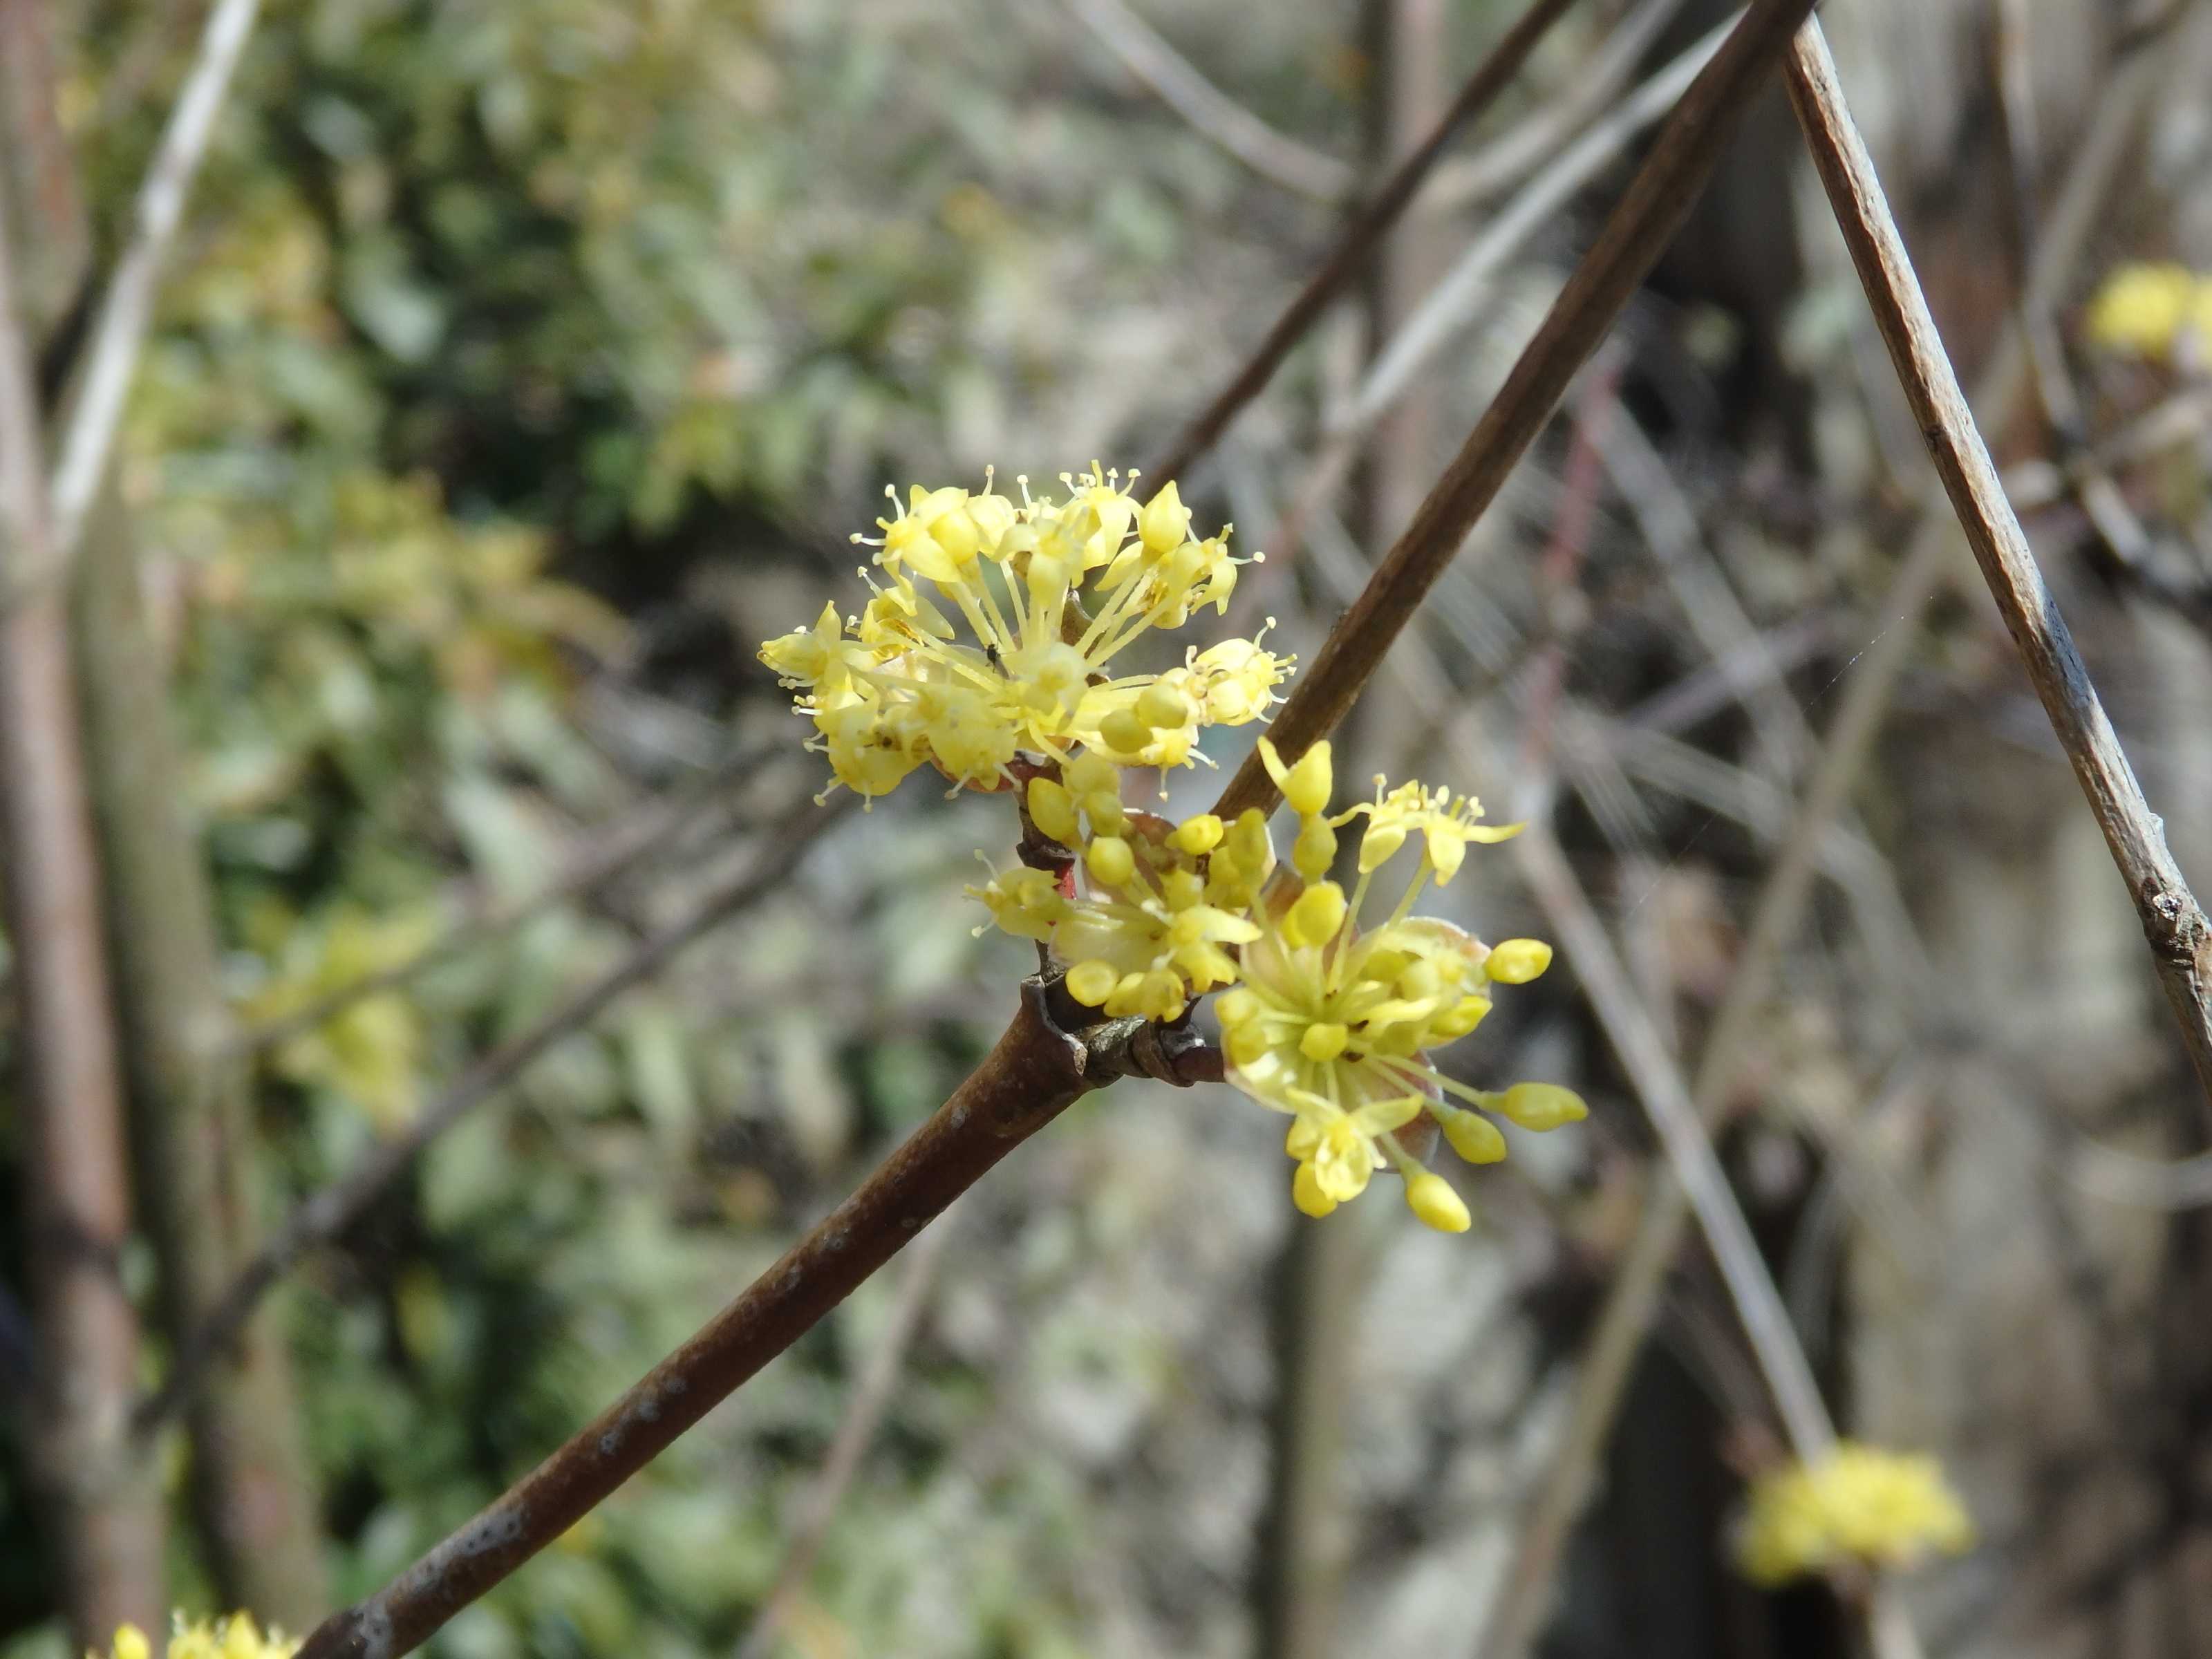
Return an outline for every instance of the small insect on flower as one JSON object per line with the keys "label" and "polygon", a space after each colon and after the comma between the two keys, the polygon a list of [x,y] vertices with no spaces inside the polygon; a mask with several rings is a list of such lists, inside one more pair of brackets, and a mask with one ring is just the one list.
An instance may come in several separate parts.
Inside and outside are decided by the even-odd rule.
{"label": "small insect on flower", "polygon": [[1200,730],[1262,719],[1291,665],[1255,639],[1227,639],[1162,672],[1115,675],[1109,665],[1148,631],[1181,629],[1206,605],[1224,612],[1243,562],[1228,553],[1229,530],[1198,539],[1173,481],[1140,504],[1115,471],[1094,468],[1079,478],[1063,475],[1066,499],[1032,496],[1024,477],[1019,503],[992,491],[914,486],[874,538],[854,538],[876,550],[869,602],[858,617],[841,622],[834,603],[810,626],[764,643],[759,656],[797,695],[837,782],[870,799],[887,793],[916,769],[931,764],[958,787],[993,792],[1016,784],[1018,753],[1064,765],[1085,750],[1118,766],[1173,769],[1194,763]]}
{"label": "small insect on flower", "polygon": [[1934,1553],[1960,1553],[1972,1546],[1974,1532],[1964,1507],[1932,1456],[1897,1453],[1844,1441],[1818,1462],[1785,1464],[1754,1482],[1735,1539],[1735,1555],[1744,1573],[1755,1583],[1771,1586],[1816,1572],[1911,1567]]}

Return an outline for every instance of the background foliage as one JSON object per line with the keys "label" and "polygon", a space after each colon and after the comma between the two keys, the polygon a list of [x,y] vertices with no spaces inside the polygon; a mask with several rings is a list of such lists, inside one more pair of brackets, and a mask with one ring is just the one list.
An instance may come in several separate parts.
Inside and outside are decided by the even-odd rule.
{"label": "background foliage", "polygon": [[[471,1057],[527,1026],[721,872],[805,820],[819,769],[752,644],[796,623],[845,579],[884,481],[1141,461],[1212,389],[1311,260],[1328,207],[1256,181],[1137,86],[1059,7],[1000,0],[277,0],[257,33],[196,200],[133,404],[125,476],[216,875],[228,989],[249,1028],[402,962],[458,927],[470,945],[257,1053],[271,1204],[315,1189],[412,1118]],[[717,1309],[944,1095],[1007,1006],[1024,954],[970,936],[972,851],[1007,832],[987,804],[945,805],[913,787],[864,818],[848,819],[795,876],[434,1147],[286,1300],[338,1591],[356,1596],[405,1565]],[[1245,1650],[1274,1369],[1264,1296],[1287,1220],[1273,1133],[1225,1092],[1095,1097],[945,1224],[957,1231],[860,1486],[787,1635],[805,1655],[1229,1654]],[[1577,1080],[1599,1109],[1589,1134],[1516,1144],[1513,1174],[1485,1182],[1479,1243],[1438,1238],[1401,1218],[1362,1233],[1346,1430],[1347,1553],[1364,1651],[1465,1644],[1469,1576],[1495,1570],[1510,1506],[1564,1401],[1560,1367],[1626,1227],[1638,1183],[1635,1113],[1571,1004],[1570,987],[1496,1035],[1496,1066]],[[1632,312],[1614,366],[1624,407],[1661,434],[1713,567],[1791,647],[1790,705],[1820,715],[1837,676],[1881,625],[1862,609],[1887,570],[1904,489],[1881,443],[1844,277],[1719,282],[1693,258]],[[784,1529],[900,1293],[895,1269],[435,1650],[457,1657],[729,1653],[782,1561]],[[1834,1621],[1729,1586],[1717,1565],[1733,1478],[1721,1425],[1757,1416],[1693,1271],[1664,1357],[1638,1395],[1622,1508],[1579,1544],[1559,1653],[1618,1651],[1670,1595],[1698,1605],[1668,1630],[1727,1629],[1729,1652],[1819,1652]],[[1564,650],[1573,697],[1627,721],[1703,658],[1654,572],[1632,491],[1608,495],[1565,596],[1527,576],[1559,515],[1565,434],[1510,494],[1438,601],[1450,691],[1504,728],[1530,663]],[[1729,1150],[1837,1376],[1846,1341],[1838,1186],[1865,1176],[1845,1120],[1914,1023],[1902,977],[1843,918],[1826,915],[1780,988],[1762,1079],[1768,1110]],[[1671,997],[1692,1028],[1715,1000],[1762,839],[1685,791],[1604,787],[1563,828],[1626,927],[1656,928]],[[1152,9],[1177,46],[1250,109],[1317,149],[1352,156],[1375,72],[1340,5]],[[198,8],[81,0],[59,9],[69,71],[59,93],[105,241],[122,235],[131,194],[187,60]],[[1343,404],[1359,325],[1347,311],[1248,417],[1222,465],[1193,492],[1265,546],[1308,474],[1316,432]],[[1431,374],[1440,461],[1579,243],[1588,215],[1562,216],[1497,285]],[[1907,724],[2003,720],[2014,694],[1978,617],[1947,618]],[[18,1463],[0,1460],[0,1656],[60,1650]],[[1309,651],[1341,598],[1324,525],[1297,574],[1279,564],[1259,590]],[[483,928],[657,814],[676,820],[653,856],[518,925]],[[2149,208],[2116,225],[2075,288],[2138,246],[2187,255],[2203,216]],[[1943,902],[1914,853],[1913,790],[1868,803],[1925,921]],[[1375,764],[1401,769],[1453,712],[1401,702],[1364,729]],[[1508,120],[1571,82],[1613,8],[1564,29]],[[2100,420],[2142,406],[2187,370],[2092,367]],[[2202,439],[2141,492],[2172,523],[2202,516]],[[1515,9],[1486,0],[1450,9],[1452,61],[1468,62]],[[2146,1024],[2106,1020],[2146,1099],[2169,1060]],[[1678,732],[1730,761],[1757,750],[1733,711],[1687,720]],[[1923,182],[1981,176],[1920,133],[1898,142]],[[1468,900],[1494,937],[1529,925],[1503,883]],[[2203,137],[2153,144],[2147,195],[2201,157]],[[1638,1568],[1653,1529],[1688,1539],[1679,1585]],[[1932,284],[1978,269],[1988,243],[1931,254]],[[197,1612],[212,1595],[181,1542],[178,1600]],[[2154,781],[2196,775],[2162,738],[2147,744]],[[1475,209],[1437,213],[1428,234],[1463,240]],[[23,1180],[0,1098],[0,1180]]]}

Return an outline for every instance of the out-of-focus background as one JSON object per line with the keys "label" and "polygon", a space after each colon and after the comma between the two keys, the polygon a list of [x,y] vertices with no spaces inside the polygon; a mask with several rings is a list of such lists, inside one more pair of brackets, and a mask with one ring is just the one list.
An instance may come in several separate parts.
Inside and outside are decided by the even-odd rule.
{"label": "out-of-focus background", "polygon": [[[846,1194],[977,1058],[1012,1008],[1030,951],[961,895],[1012,833],[1000,806],[915,780],[864,816],[812,804],[827,771],[756,654],[763,638],[850,607],[885,485],[1145,464],[1230,374],[1327,249],[1346,207],[1520,14],[1507,0],[272,0],[218,119],[76,578],[76,664],[130,1107],[129,1295],[140,1385],[154,1389],[252,1241],[457,1101],[452,1121],[333,1238],[307,1250],[251,1328],[249,1363],[100,1473],[94,1500],[166,1522],[149,1605],[249,1607],[296,1629],[374,1587],[526,1470]],[[1692,1073],[1824,738],[1864,669],[1902,654],[1845,808],[1755,1012],[1719,1144],[1839,1419],[1853,1434],[1942,1456],[1978,1542],[1908,1581],[1929,1653],[2111,1658],[2212,1652],[2212,1185],[2117,1160],[2179,1157],[2204,1145],[2204,1118],[2125,893],[1954,532],[1778,90],[1340,738],[1338,768],[1472,788],[1498,817],[1547,814],[1629,964],[1638,994]],[[916,1248],[432,1650],[456,1659],[732,1655],[783,1582],[774,1639],[752,1651],[803,1656],[1476,1655],[1572,1429],[1594,1311],[1620,1269],[1655,1169],[1635,1096],[1583,1002],[1571,957],[1463,1046],[1475,1079],[1579,1088],[1587,1122],[1462,1176],[1468,1235],[1440,1236],[1388,1199],[1303,1222],[1289,1202],[1279,1122],[1227,1090],[1128,1083],[1090,1098],[962,1201]],[[2212,884],[2212,301],[2164,336],[2092,337],[2090,298],[2117,269],[2151,260],[2212,270],[2212,7],[2115,0],[1837,0],[1823,9],[1848,89],[2009,486],[2178,855]],[[1243,574],[1285,647],[1309,655],[1480,413],[1648,141],[1685,54],[1730,14],[1711,0],[1583,0],[1227,439],[1181,482],[1203,526],[1271,560]],[[1729,1567],[1746,1472],[1779,1443],[1710,1264],[1686,1252],[1567,1547],[1540,1651],[1553,1659],[1842,1655],[1859,1638],[1829,1590],[1752,1589]],[[47,395],[58,396],[185,70],[202,0],[0,3],[0,205]],[[69,1612],[23,1214],[48,1179],[14,1089],[0,1094],[0,1656],[58,1659]],[[1555,935],[1502,853],[1479,850],[1448,897],[1486,936]],[[860,1457],[810,1565],[791,1559],[842,1424]],[[517,1042],[556,1040],[474,1102],[478,1066]],[[1942,544],[1924,615],[1896,584],[1921,540]]]}

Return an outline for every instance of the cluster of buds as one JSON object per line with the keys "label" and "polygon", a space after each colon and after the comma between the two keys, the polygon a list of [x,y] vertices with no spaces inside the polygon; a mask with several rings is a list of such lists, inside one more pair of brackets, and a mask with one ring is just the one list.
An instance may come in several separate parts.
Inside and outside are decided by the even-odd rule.
{"label": "cluster of buds", "polygon": [[[1471,845],[1505,840],[1516,829],[1486,825],[1475,799],[1409,782],[1333,815],[1334,770],[1326,741],[1287,764],[1265,737],[1259,750],[1298,823],[1287,865],[1279,864],[1265,812],[1168,819],[1124,802],[1122,770],[1188,764],[1200,729],[1262,719],[1289,665],[1253,638],[1187,650],[1181,668],[1115,679],[1105,664],[1143,630],[1182,626],[1202,605],[1224,605],[1237,571],[1222,536],[1195,539],[1173,483],[1141,506],[1096,468],[1056,503],[949,489],[915,490],[878,542],[872,598],[862,617],[842,625],[832,605],[816,626],[767,643],[761,655],[794,689],[840,782],[872,797],[929,763],[960,787],[1018,790],[1026,860],[969,890],[1005,933],[1039,942],[1072,1000],[1107,1017],[1182,1022],[1200,998],[1216,993],[1228,1081],[1289,1119],[1293,1199],[1308,1215],[1325,1216],[1387,1168],[1401,1174],[1414,1214],[1440,1231],[1465,1231],[1471,1217],[1452,1186],[1423,1163],[1440,1138],[1472,1164],[1502,1159],[1507,1143],[1492,1117],[1538,1131],[1584,1117],[1580,1097],[1551,1084],[1474,1090],[1437,1068],[1430,1052],[1473,1032],[1490,1011],[1493,988],[1526,983],[1549,966],[1551,947],[1531,939],[1487,944],[1451,922],[1410,914],[1428,883],[1449,884]],[[1376,870],[1403,851],[1418,851],[1418,866],[1387,919],[1363,932],[1358,921]],[[1364,818],[1352,891],[1329,878],[1344,827]],[[939,602],[957,611],[975,641],[962,639]]]}
{"label": "cluster of buds", "polygon": [[1113,676],[1108,665],[1148,630],[1181,628],[1204,605],[1224,611],[1243,562],[1228,554],[1228,530],[1201,540],[1190,536],[1190,515],[1171,482],[1140,506],[1112,471],[1064,477],[1066,500],[1034,499],[1022,477],[1020,503],[992,491],[915,488],[877,538],[854,539],[877,549],[866,609],[847,620],[830,604],[813,626],[767,642],[761,657],[799,696],[838,782],[868,798],[886,793],[917,768],[933,764],[957,787],[995,790],[1014,783],[1016,756],[1027,751],[1063,765],[1085,750],[1122,766],[1173,768],[1191,764],[1203,728],[1244,724],[1262,717],[1290,665],[1255,639],[1227,641],[1164,672]]}

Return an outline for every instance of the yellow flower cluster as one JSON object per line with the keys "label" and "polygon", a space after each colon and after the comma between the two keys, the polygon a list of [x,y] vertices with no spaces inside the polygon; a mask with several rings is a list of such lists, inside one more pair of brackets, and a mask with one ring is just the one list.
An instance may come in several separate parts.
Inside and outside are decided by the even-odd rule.
{"label": "yellow flower cluster", "polygon": [[2212,351],[2212,277],[2174,263],[2124,264],[2112,273],[2092,299],[2086,315],[2086,333],[2093,343],[2118,351],[2169,363],[2192,353],[2201,364]]}
{"label": "yellow flower cluster", "polygon": [[[1551,948],[1531,939],[1487,945],[1451,923],[1409,913],[1431,877],[1443,885],[1460,869],[1468,843],[1499,842],[1516,831],[1482,824],[1478,803],[1410,783],[1333,817],[1326,813],[1334,786],[1329,744],[1321,742],[1288,767],[1265,738],[1260,752],[1300,823],[1289,869],[1278,868],[1264,814],[1251,809],[1231,823],[1202,814],[1176,824],[1122,805],[1113,767],[1088,755],[1027,787],[1029,817],[1037,830],[1077,852],[1080,884],[1024,867],[974,890],[1005,931],[1045,942],[1066,969],[1069,994],[1106,1014],[1179,1018],[1193,998],[1218,988],[1229,1080],[1249,1096],[1292,1117],[1286,1150],[1297,1162],[1292,1194],[1305,1213],[1321,1217],[1360,1193],[1385,1164],[1406,1176],[1407,1202],[1423,1221],[1443,1231],[1465,1231],[1470,1215],[1448,1181],[1422,1167],[1398,1134],[1426,1113],[1460,1155],[1475,1164],[1503,1158],[1506,1143],[1487,1112],[1531,1129],[1548,1129],[1586,1115],[1580,1097],[1556,1085],[1525,1083],[1499,1092],[1469,1089],[1429,1064],[1425,1051],[1470,1033],[1491,1009],[1489,987],[1531,981],[1548,967]],[[1419,866],[1388,921],[1363,934],[1356,923],[1375,871],[1409,843],[1420,848]],[[1339,829],[1365,817],[1353,893],[1325,878],[1336,855]]]}
{"label": "yellow flower cluster", "polygon": [[[1241,985],[1218,1000],[1231,1083],[1252,1097],[1292,1117],[1285,1149],[1297,1162],[1292,1195],[1304,1213],[1322,1217],[1359,1193],[1386,1163],[1405,1176],[1407,1200],[1420,1220],[1443,1231],[1465,1231],[1471,1218],[1449,1182],[1420,1166],[1398,1134],[1426,1114],[1459,1156],[1478,1164],[1504,1158],[1506,1142],[1487,1112],[1532,1130],[1550,1129],[1587,1115],[1579,1097],[1557,1085],[1525,1083],[1499,1092],[1469,1088],[1431,1065],[1426,1052],[1471,1033],[1491,1011],[1490,986],[1525,984],[1549,967],[1551,947],[1531,939],[1487,945],[1450,922],[1410,914],[1431,878],[1445,885],[1462,866],[1467,845],[1507,840],[1518,828],[1484,826],[1479,802],[1410,782],[1389,792],[1377,778],[1376,799],[1327,817],[1333,786],[1328,744],[1317,744],[1288,768],[1263,738],[1261,757],[1301,824],[1291,854],[1295,877],[1278,880],[1255,916],[1262,932],[1241,951]],[[1412,842],[1420,847],[1419,864],[1386,921],[1364,933],[1358,924],[1376,872]],[[1325,878],[1337,852],[1337,830],[1364,817],[1353,892]]]}
{"label": "yellow flower cluster", "polygon": [[1910,1566],[1933,1553],[1957,1553],[1971,1547],[1974,1532],[1965,1510],[1933,1456],[1894,1453],[1846,1441],[1817,1465],[1789,1464],[1754,1483],[1735,1542],[1736,1556],[1745,1575],[1760,1584],[1779,1584],[1802,1575],[1852,1565],[1866,1568]]}
{"label": "yellow flower cluster", "polygon": [[[263,1633],[249,1613],[241,1613],[210,1620],[187,1621],[180,1613],[175,1615],[164,1652],[167,1659],[290,1659],[301,1644],[298,1638],[287,1638],[273,1628]],[[154,1659],[152,1645],[148,1637],[135,1626],[125,1625],[117,1631],[110,1659]]]}
{"label": "yellow flower cluster", "polygon": [[1228,532],[1198,539],[1172,481],[1140,506],[1114,471],[1064,477],[1066,500],[1032,499],[1024,477],[1019,503],[995,492],[915,487],[875,538],[854,538],[877,548],[872,598],[860,617],[842,620],[833,603],[812,625],[766,643],[759,655],[798,695],[838,782],[868,798],[886,793],[918,767],[933,764],[957,786],[994,791],[1013,783],[1015,756],[1024,750],[1066,765],[1082,750],[1119,766],[1170,768],[1190,764],[1203,727],[1245,724],[1264,714],[1290,665],[1253,640],[1227,640],[1164,672],[1113,676],[1108,665],[1148,630],[1180,628],[1205,605],[1224,611],[1242,562],[1227,552]]}

